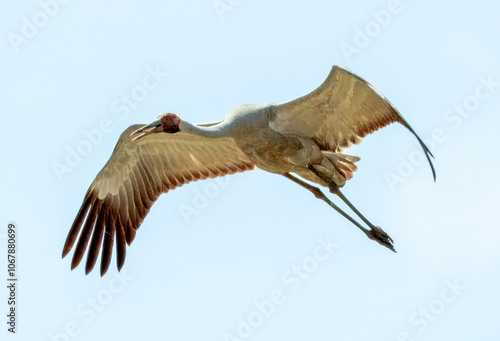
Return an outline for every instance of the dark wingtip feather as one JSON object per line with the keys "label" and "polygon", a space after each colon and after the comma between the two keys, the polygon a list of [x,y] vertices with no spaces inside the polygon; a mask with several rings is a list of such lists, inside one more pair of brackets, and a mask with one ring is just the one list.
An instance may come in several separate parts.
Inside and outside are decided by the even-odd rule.
{"label": "dark wingtip feather", "polygon": [[87,217],[85,224],[82,231],[74,253],[71,265],[72,269],[79,265],[84,256],[89,240],[93,230],[96,219],[99,214],[102,204],[103,203],[96,198],[92,204],[92,207],[90,212]]}
{"label": "dark wingtip feather", "polygon": [[100,252],[105,228],[105,223],[108,213],[106,209],[107,204],[109,204],[109,200],[110,199],[106,198],[101,210],[98,214],[98,218],[94,227],[90,245],[88,251],[87,259],[86,264],[85,271],[87,276],[91,272],[95,265]]}
{"label": "dark wingtip feather", "polygon": [[122,271],[121,270],[124,264],[124,260],[123,262],[117,264],[118,271]]}
{"label": "dark wingtip feather", "polygon": [[109,214],[107,218],[106,225],[106,229],[104,237],[103,246],[102,245],[103,250],[101,256],[101,265],[100,270],[101,278],[108,270],[111,262],[113,246],[114,243],[115,233],[116,216],[113,211],[113,213]]}
{"label": "dark wingtip feather", "polygon": [[432,162],[431,157],[434,158],[433,154],[431,152],[421,139],[415,134],[420,144],[423,149],[424,153],[425,154],[431,169],[433,177],[434,182],[436,182],[436,172],[434,166]]}
{"label": "dark wingtip feather", "polygon": [[92,194],[89,188],[86,194],[83,202],[78,212],[66,239],[64,246],[63,245],[62,258],[63,258],[70,252],[77,238],[81,228],[83,222],[87,214],[90,204],[92,198]]}
{"label": "dark wingtip feather", "polygon": [[116,227],[116,242],[117,258],[116,256],[117,262],[117,267],[119,271],[123,266],[125,261],[126,253],[126,238],[123,224],[120,215],[118,215],[118,217]]}
{"label": "dark wingtip feather", "polygon": [[[436,172],[434,166],[429,157],[429,154],[427,154],[427,158],[430,165],[433,176],[433,179],[435,183],[436,181]],[[433,158],[435,158],[431,155],[433,154],[430,154]]]}
{"label": "dark wingtip feather", "polygon": [[425,144],[413,129],[403,117],[398,113],[398,114],[401,119],[400,123],[401,123],[409,130],[411,131],[416,138],[421,146],[427,159],[431,169],[433,177],[434,182],[436,182],[436,172],[434,166],[432,162],[431,157],[434,158],[434,156],[427,146]]}
{"label": "dark wingtip feather", "polygon": [[71,271],[75,269],[78,265],[79,264],[74,264],[74,263],[72,260],[71,267]]}

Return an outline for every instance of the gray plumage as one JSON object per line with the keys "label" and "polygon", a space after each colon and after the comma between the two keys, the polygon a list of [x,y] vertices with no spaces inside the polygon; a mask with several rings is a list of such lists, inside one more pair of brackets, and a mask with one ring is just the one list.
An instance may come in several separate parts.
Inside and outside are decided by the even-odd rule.
{"label": "gray plumage", "polygon": [[[163,114],[154,122],[148,125],[133,125],[123,132],[109,160],[91,184],[68,235],[63,251],[64,258],[76,243],[72,264],[73,269],[80,263],[88,249],[86,272],[91,272],[101,252],[101,276],[108,270],[114,245],[116,245],[118,270],[124,265],[126,245],[133,241],[137,230],[159,195],[189,182],[237,173],[258,167],[269,172],[283,175],[309,190],[317,197],[322,199],[361,229],[368,237],[393,250],[392,240],[383,230],[367,221],[341,193],[340,189],[352,176],[359,158],[341,153],[342,149],[360,142],[364,136],[393,122],[401,123],[414,134],[425,152],[435,179],[435,172],[430,159],[431,153],[407,122],[389,102],[364,80],[342,67],[334,66],[328,77],[322,85],[308,95],[283,104],[241,105],[233,110],[220,122],[195,125],[183,121],[174,114]],[[289,174],[294,173],[305,179],[329,188],[331,192],[340,196],[371,229],[366,229],[332,203],[320,190]]]}

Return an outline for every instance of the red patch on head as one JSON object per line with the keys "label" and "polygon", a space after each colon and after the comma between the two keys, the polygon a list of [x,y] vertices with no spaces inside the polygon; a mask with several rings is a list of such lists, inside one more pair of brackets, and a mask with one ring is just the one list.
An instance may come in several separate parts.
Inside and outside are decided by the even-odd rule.
{"label": "red patch on head", "polygon": [[180,131],[179,126],[179,124],[181,120],[176,115],[172,114],[168,114],[164,116],[163,116],[161,120],[162,126],[164,131],[168,133],[175,133]]}

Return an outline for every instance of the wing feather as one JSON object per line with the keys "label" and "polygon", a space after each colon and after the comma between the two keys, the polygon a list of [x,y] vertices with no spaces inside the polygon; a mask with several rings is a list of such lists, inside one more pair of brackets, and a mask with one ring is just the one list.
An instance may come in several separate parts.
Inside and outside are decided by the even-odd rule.
{"label": "wing feather", "polygon": [[402,116],[388,100],[374,89],[368,82],[351,72],[340,66],[334,66],[326,80],[315,90],[307,95],[286,103],[275,106],[270,123],[271,129],[284,134],[292,134],[312,138],[322,149],[334,152],[341,152],[343,148],[348,147],[352,144],[359,144],[365,136],[392,123],[397,122],[403,125],[412,132],[423,149],[431,168],[435,180],[435,171],[431,161],[432,153]]}
{"label": "wing feather", "polygon": [[[110,210],[106,220],[106,227],[102,249],[101,262],[101,273],[106,273],[108,269],[111,262],[113,246],[114,242],[115,234],[116,228],[115,230],[116,218],[117,216],[115,211]],[[111,201],[118,201],[120,199],[117,197],[110,196],[110,205],[115,205],[117,204]]]}
{"label": "wing feather", "polygon": [[110,159],[96,177],[86,194],[84,200],[67,237],[63,250],[63,257],[67,255],[76,242],[76,246],[72,261],[72,268],[78,266],[82,260],[87,249],[86,274],[93,269],[101,252],[101,276],[108,271],[112,256],[112,248],[116,247],[118,270],[125,264],[126,244],[130,245],[136,236],[136,232],[159,195],[189,182],[226,175],[253,169],[254,165],[239,149],[231,138],[207,138],[181,132],[173,134],[153,134],[131,142],[130,133],[142,125],[137,125],[129,128],[123,132]]}
{"label": "wing feather", "polygon": [[[117,267],[119,270],[122,268],[125,261],[126,253],[126,243],[125,228],[126,228],[125,224],[127,224],[122,221],[121,215],[119,215],[117,220],[117,224],[115,225],[116,229],[116,239],[117,245],[116,249],[117,253]],[[105,273],[101,273],[102,276]]]}
{"label": "wing feather", "polygon": [[87,217],[78,241],[72,261],[71,268],[74,269],[81,261],[83,257],[93,229],[93,226],[96,220],[98,212],[100,212],[101,205],[98,199],[94,199],[91,205],[90,211]]}
{"label": "wing feather", "polygon": [[109,213],[108,211],[103,211],[103,213],[99,214],[93,231],[92,238],[90,242],[89,252],[87,257],[86,266],[86,273],[88,274],[94,266],[96,262],[101,248],[102,242],[103,237],[105,229],[105,222]]}

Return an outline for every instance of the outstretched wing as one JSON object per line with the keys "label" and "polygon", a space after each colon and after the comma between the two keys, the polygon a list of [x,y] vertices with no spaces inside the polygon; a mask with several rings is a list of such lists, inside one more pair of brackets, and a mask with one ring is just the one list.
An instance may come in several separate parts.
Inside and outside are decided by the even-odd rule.
{"label": "outstretched wing", "polygon": [[102,247],[101,262],[101,276],[107,271],[111,260],[113,245],[116,239],[117,260],[118,270],[122,267],[125,260],[125,249],[134,239],[137,230],[159,195],[191,181],[217,177],[253,169],[254,165],[239,149],[231,138],[207,138],[180,132],[173,134],[162,133],[152,134],[132,142],[130,134],[143,125],[136,125],[130,127],[122,133],[111,157],[92,183],[86,194],[82,205],[69,232],[63,251],[63,257],[67,255],[78,239],[72,261],[72,270],[80,263],[89,243],[86,267],[86,274],[92,270]]}
{"label": "outstretched wing", "polygon": [[340,66],[334,66],[326,80],[315,90],[307,95],[286,103],[276,106],[274,113],[271,118],[270,126],[273,130],[285,134],[292,134],[311,138],[324,149],[337,152],[350,145],[360,143],[363,137],[393,122],[399,122],[412,132],[422,147],[431,167],[433,175],[435,180],[435,171],[429,156],[433,155],[423,142],[402,116],[386,98],[375,90],[370,84],[360,77]]}

